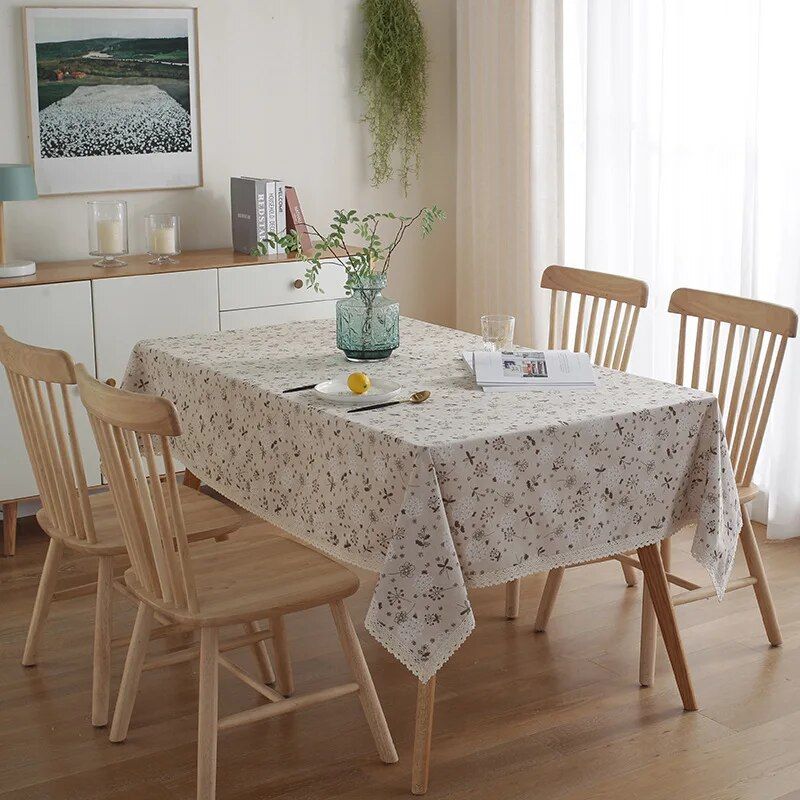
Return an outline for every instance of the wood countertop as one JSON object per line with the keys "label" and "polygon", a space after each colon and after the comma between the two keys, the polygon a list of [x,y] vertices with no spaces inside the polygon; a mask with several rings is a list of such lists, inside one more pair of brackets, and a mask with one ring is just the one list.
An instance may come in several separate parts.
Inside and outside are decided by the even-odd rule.
{"label": "wood countertop", "polygon": [[[123,256],[122,260],[127,262],[126,266],[102,268],[93,266],[96,257],[91,257],[84,260],[38,263],[36,274],[18,278],[0,279],[0,289],[13,287],[30,286],[110,278],[164,274],[187,271],[245,266],[259,264],[280,264],[301,261],[299,257],[293,254],[285,254],[263,257],[257,257],[237,252],[229,248],[204,250],[185,251],[176,257],[177,263],[157,266],[147,263],[152,257],[148,254]],[[343,251],[339,255],[346,255]]]}

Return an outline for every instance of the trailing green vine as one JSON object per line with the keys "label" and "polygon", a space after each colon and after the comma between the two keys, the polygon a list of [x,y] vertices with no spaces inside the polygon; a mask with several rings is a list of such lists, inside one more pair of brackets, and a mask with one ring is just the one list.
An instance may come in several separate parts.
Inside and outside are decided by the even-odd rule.
{"label": "trailing green vine", "polygon": [[372,170],[372,185],[377,186],[389,180],[395,172],[393,165],[395,151],[399,151],[398,178],[406,195],[409,187],[409,177],[418,173],[420,162],[419,150],[423,133],[427,92],[427,72],[428,56],[426,39],[416,0],[362,0],[361,6],[364,20],[364,38],[362,52],[362,79],[360,91],[366,102],[365,119],[374,145],[370,158]]}

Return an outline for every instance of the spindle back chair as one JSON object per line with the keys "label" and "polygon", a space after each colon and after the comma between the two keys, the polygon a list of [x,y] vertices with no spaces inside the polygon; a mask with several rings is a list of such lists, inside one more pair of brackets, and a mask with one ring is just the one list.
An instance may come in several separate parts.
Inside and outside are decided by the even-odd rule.
{"label": "spindle back chair", "polygon": [[73,361],[66,352],[31,346],[14,340],[0,326],[0,361],[4,365],[26,448],[40,495],[50,534],[74,542],[98,543],[90,507],[84,464],[75,427],[75,419],[69,390],[76,382]]}
{"label": "spindle back chair", "polygon": [[[552,265],[544,270],[540,287],[551,290],[548,349],[565,349],[587,353],[595,364],[623,371],[627,369],[634,340],[640,311],[648,303],[648,285],[643,281],[628,277],[576,268]],[[573,324],[572,317],[573,295],[577,301],[577,309]]]}
{"label": "spindle back chair", "polygon": [[[172,608],[193,612],[198,610],[196,587],[188,555],[188,543],[169,437],[181,435],[180,425],[173,405],[165,398],[122,391],[96,381],[88,383],[88,373],[82,384],[81,390],[117,511],[131,565],[148,599]],[[162,482],[156,458],[158,452],[164,457],[165,474]]]}
{"label": "spindle back chair", "polygon": [[[548,349],[565,349],[587,353],[594,364],[623,371],[627,370],[635,336],[640,310],[648,304],[648,286],[644,281],[624,276],[551,264],[542,273],[541,287],[550,290],[550,305]],[[536,630],[544,630],[557,595],[564,572],[563,568],[550,570],[537,617]],[[506,619],[514,619],[518,616],[520,599],[520,581],[517,579],[506,584]],[[623,563],[623,572],[627,586],[636,585],[636,571]],[[573,297],[577,298],[577,309],[574,319],[572,313]]]}
{"label": "spindle back chair", "polygon": [[742,487],[750,487],[766,429],[789,338],[795,338],[797,331],[797,315],[793,309],[752,299],[682,288],[672,293],[668,309],[672,313],[680,315],[676,383],[702,389],[717,395],[737,484]]}
{"label": "spindle back chair", "polygon": [[42,503],[37,519],[50,538],[48,550],[38,588],[22,658],[24,667],[37,664],[37,651],[52,602],[67,595],[55,592],[58,571],[65,547],[98,556],[98,583],[87,588],[96,593],[96,610],[93,667],[92,724],[99,727],[107,723],[110,691],[110,660],[113,568],[111,557],[124,553],[124,548],[105,546],[98,541],[70,395],[70,387],[76,384],[75,368],[69,353],[29,345],[13,339],[0,326],[0,359],[5,369],[24,441]]}
{"label": "spindle back chair", "polygon": [[[357,692],[381,759],[387,763],[397,762],[397,754],[344,599],[358,589],[358,579],[348,570],[320,554],[288,538],[264,532],[249,539],[242,535],[223,545],[206,542],[190,549],[180,508],[170,440],[182,433],[174,405],[164,398],[122,391],[98,382],[79,364],[76,371],[80,393],[95,435],[124,534],[132,569],[125,573],[126,584],[140,602],[109,738],[118,743],[126,738],[142,670],[170,661],[169,655],[145,661],[153,617],[158,612],[175,621],[200,630],[199,666],[197,800],[214,800],[218,732]],[[220,642],[218,629],[232,623],[269,619],[274,633],[283,632],[285,614],[328,604],[355,681],[288,699],[259,681],[222,654],[242,641]],[[270,704],[218,718],[218,673],[220,665],[259,694]],[[163,455],[167,472],[163,484],[158,478],[156,451]]]}
{"label": "spindle back chair", "polygon": [[[753,481],[756,464],[764,439],[788,340],[797,334],[798,317],[794,309],[758,300],[680,287],[672,293],[668,311],[679,316],[676,383],[716,393],[725,426],[725,434],[737,484],[743,522],[739,536],[749,575],[729,582],[728,592],[753,586],[768,641],[775,647],[783,642],[767,578],[747,507],[760,491]],[[649,596],[646,589],[643,595],[642,631],[640,650],[640,683],[644,686],[653,685],[657,637],[655,619]],[[676,575],[668,574],[669,582],[685,590],[671,597],[672,605],[681,605],[716,596],[714,587],[700,585]],[[660,548],[665,568],[669,573],[671,558],[671,539],[665,539]]]}

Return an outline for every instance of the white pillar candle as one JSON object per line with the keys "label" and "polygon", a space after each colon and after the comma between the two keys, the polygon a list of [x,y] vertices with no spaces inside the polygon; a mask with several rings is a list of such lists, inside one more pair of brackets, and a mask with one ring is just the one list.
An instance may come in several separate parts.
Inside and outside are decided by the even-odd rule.
{"label": "white pillar candle", "polygon": [[111,219],[97,221],[97,226],[98,248],[100,253],[107,254],[120,254],[124,253],[123,232],[123,226],[121,220]]}
{"label": "white pillar candle", "polygon": [[176,232],[174,227],[169,227],[157,226],[150,229],[149,252],[154,255],[171,255],[176,253]]}

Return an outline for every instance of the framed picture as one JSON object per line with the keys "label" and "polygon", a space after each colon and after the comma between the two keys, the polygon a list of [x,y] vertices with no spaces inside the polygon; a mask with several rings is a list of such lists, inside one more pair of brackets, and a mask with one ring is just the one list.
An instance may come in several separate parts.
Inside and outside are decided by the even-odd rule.
{"label": "framed picture", "polygon": [[32,155],[39,195],[168,188],[194,187],[202,184],[198,81],[196,8],[82,8],[28,7],[23,10]]}

